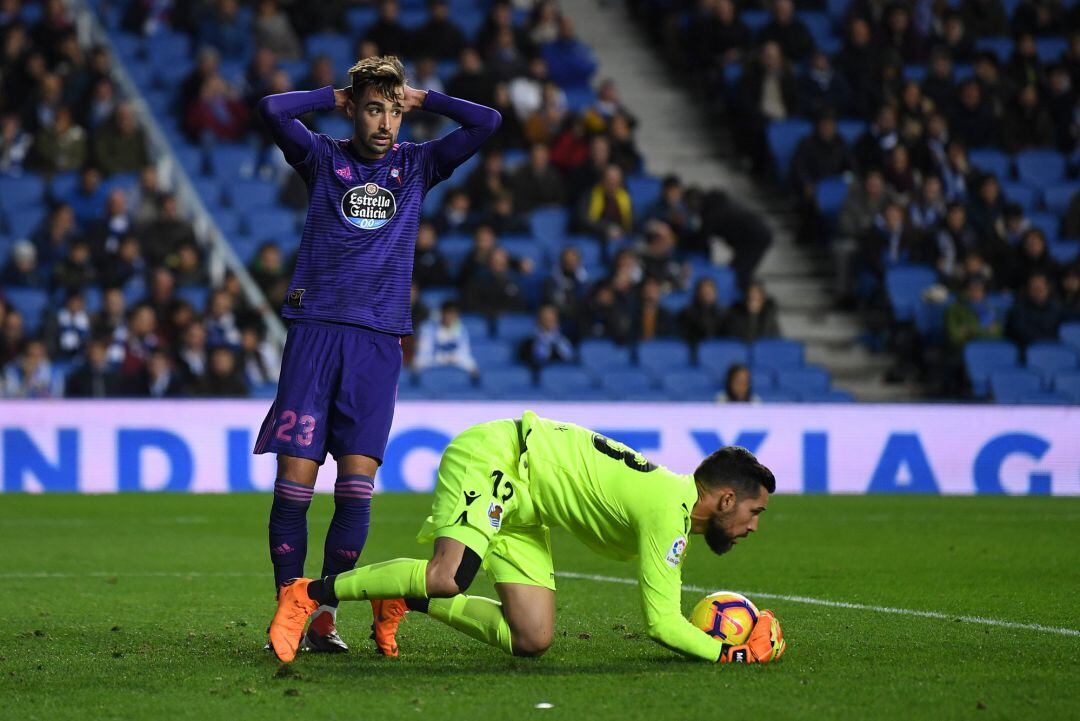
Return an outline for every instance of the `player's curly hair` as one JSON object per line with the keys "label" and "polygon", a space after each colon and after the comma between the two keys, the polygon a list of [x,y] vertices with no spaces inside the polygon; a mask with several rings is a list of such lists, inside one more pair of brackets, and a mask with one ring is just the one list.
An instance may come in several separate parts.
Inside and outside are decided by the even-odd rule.
{"label": "player's curly hair", "polygon": [[372,87],[375,92],[388,99],[399,98],[406,81],[404,67],[400,59],[395,56],[376,56],[363,59],[350,68],[351,88],[353,99],[358,102],[367,87]]}
{"label": "player's curly hair", "polygon": [[771,470],[759,462],[752,452],[742,447],[736,446],[727,446],[714,451],[701,462],[694,473],[695,480],[706,488],[717,488],[723,486],[731,486],[739,499],[759,493],[763,485],[769,493],[775,492],[776,486],[775,477]]}

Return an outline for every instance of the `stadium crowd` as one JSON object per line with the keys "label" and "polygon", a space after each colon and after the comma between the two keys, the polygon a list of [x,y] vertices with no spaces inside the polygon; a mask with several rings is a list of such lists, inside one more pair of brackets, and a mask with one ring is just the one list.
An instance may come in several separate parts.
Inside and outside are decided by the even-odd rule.
{"label": "stadium crowd", "polygon": [[[421,228],[416,248],[414,317],[419,336],[405,347],[414,369],[453,364],[475,374],[483,371],[471,357],[461,313],[482,315],[491,325],[502,313],[534,313],[534,336],[515,350],[515,359],[534,367],[575,359],[578,343],[599,337],[630,345],[656,338],[682,338],[691,344],[726,336],[749,341],[779,335],[777,309],[753,273],[772,240],[763,221],[718,190],[686,187],[674,175],[641,194],[628,185],[644,168],[634,135],[635,120],[610,80],[588,88],[596,63],[554,1],[535,2],[526,13],[508,2],[492,2],[478,28],[466,35],[443,0],[427,2],[423,23],[402,24],[397,0],[383,0],[367,8],[376,13],[343,63],[327,54],[303,52],[311,39],[346,28],[355,4],[258,1],[251,8],[229,0],[211,2],[122,2],[118,30],[148,39],[184,33],[198,52],[194,68],[177,83],[169,107],[192,142],[207,151],[239,141],[261,145],[260,177],[276,174],[268,137],[252,110],[266,93],[343,84],[345,71],[354,58],[396,52],[409,61],[411,83],[495,107],[503,114],[501,129],[467,177],[444,190]],[[44,288],[53,302],[35,333],[11,304],[4,306],[0,350],[7,395],[241,395],[275,381],[277,359],[263,338],[263,328],[232,277],[208,293],[183,291],[207,286],[203,248],[173,196],[161,189],[136,118],[108,75],[111,58],[103,48],[79,48],[61,0],[46,1],[37,22],[26,23],[25,3],[9,0],[0,18],[3,39],[0,172],[13,176],[26,173],[66,179],[71,192],[51,192],[49,216],[26,238],[14,238],[2,274],[3,288]],[[267,240],[250,253],[249,271],[274,308],[281,302],[291,271],[293,247]],[[565,248],[544,249],[529,235],[532,214],[555,210],[573,242]],[[415,113],[406,118],[403,133],[420,142],[449,130],[438,117]],[[301,211],[307,200],[300,177],[286,169],[278,201]],[[733,283],[725,284],[710,261],[717,237],[726,241]],[[343,135],[340,118],[302,117],[312,128]]]}
{"label": "stadium crowd", "polygon": [[[50,0],[37,6],[19,2],[4,2],[0,10],[0,169],[4,181],[2,201],[10,238],[0,266],[0,394],[7,397],[206,396],[246,396],[249,387],[276,379],[276,361],[258,317],[246,303],[234,276],[209,290],[204,248],[175,199],[161,181],[133,109],[111,78],[112,59],[105,47],[82,47],[62,1]],[[21,210],[33,211],[45,201],[49,209],[35,226],[17,227]],[[40,315],[25,317],[12,298],[41,298]]]}
{"label": "stadium crowd", "polygon": [[[1076,173],[1080,74],[1080,6],[1055,0],[979,0],[898,2],[894,0],[736,2],[732,0],[633,0],[629,3],[680,70],[709,88],[710,107],[728,118],[752,168],[779,181],[799,205],[801,241],[829,244],[838,259],[837,285],[843,300],[869,312],[890,312],[885,276],[894,268],[918,263],[935,269],[937,283],[925,293],[925,301],[944,310],[943,327],[935,333],[892,321],[886,336],[909,370],[945,396],[964,395],[963,348],[971,339],[1008,338],[1022,349],[1037,341],[1056,341],[1062,322],[1080,319],[1080,244],[1068,239],[1080,238],[1080,192],[1067,179]],[[810,122],[785,138],[781,131],[798,127],[797,120]],[[1012,156],[1016,157],[1020,182],[1013,182]],[[781,146],[793,139],[791,154]]]}

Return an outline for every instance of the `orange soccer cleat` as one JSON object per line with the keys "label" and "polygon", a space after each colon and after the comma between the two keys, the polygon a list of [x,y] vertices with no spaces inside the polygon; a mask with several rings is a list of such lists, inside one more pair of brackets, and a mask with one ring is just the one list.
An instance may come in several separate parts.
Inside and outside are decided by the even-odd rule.
{"label": "orange soccer cleat", "polygon": [[403,598],[381,600],[372,600],[373,618],[371,638],[375,641],[378,650],[380,654],[391,657],[398,657],[398,647],[396,641],[396,634],[400,623],[409,610]]}
{"label": "orange soccer cleat", "polygon": [[308,596],[307,589],[310,579],[301,578],[291,580],[280,588],[278,596],[278,607],[269,629],[269,639],[278,658],[287,664],[295,658],[308,617],[318,608],[319,604]]}

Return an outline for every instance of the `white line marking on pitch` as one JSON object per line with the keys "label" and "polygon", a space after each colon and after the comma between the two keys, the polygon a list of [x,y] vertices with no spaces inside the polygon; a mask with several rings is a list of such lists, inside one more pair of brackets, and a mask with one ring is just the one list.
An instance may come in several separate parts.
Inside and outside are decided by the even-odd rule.
{"label": "white line marking on pitch", "polygon": [[[762,598],[829,607],[870,611],[889,614],[921,617],[944,620],[956,620],[969,623],[1024,630],[1067,636],[1080,636],[1080,630],[1069,628],[1030,624],[977,616],[966,616],[939,612],[852,603],[807,597],[744,591],[737,591],[750,598]],[[557,578],[565,578],[626,585],[637,585],[636,579],[569,572],[557,573]],[[684,592],[710,593],[715,590],[691,585],[682,586]]]}
{"label": "white line marking on pitch", "polygon": [[[828,607],[945,620],[958,620],[962,622],[1066,636],[1080,637],[1080,630],[1070,628],[1030,624],[978,616],[957,615],[936,611],[928,611],[836,601],[809,597],[744,591],[737,591],[751,598],[761,598]],[[0,573],[0,579],[42,579],[146,577],[160,578],[259,577],[267,576],[266,572],[126,572],[116,573],[92,571],[80,573],[51,572]],[[637,585],[637,581],[629,578],[570,572],[559,572],[556,578],[563,578],[626,585]],[[716,590],[693,585],[683,585],[683,592],[708,593]]]}

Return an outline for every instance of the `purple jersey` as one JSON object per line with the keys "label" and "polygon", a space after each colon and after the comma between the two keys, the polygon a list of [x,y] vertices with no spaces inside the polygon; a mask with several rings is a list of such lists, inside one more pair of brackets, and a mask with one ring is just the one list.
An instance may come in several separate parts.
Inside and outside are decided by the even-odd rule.
{"label": "purple jersey", "polygon": [[421,144],[403,142],[394,145],[381,159],[366,159],[356,154],[349,140],[338,140],[322,134],[313,134],[294,118],[306,112],[334,109],[334,89],[327,87],[316,91],[286,93],[264,98],[258,107],[285,156],[307,182],[310,204],[294,271],[282,312],[283,317],[353,324],[397,336],[412,334],[410,292],[415,242],[424,198],[429,188],[447,177],[497,129],[501,119],[497,111],[430,91],[422,108],[459,121],[463,126],[439,139]]}

